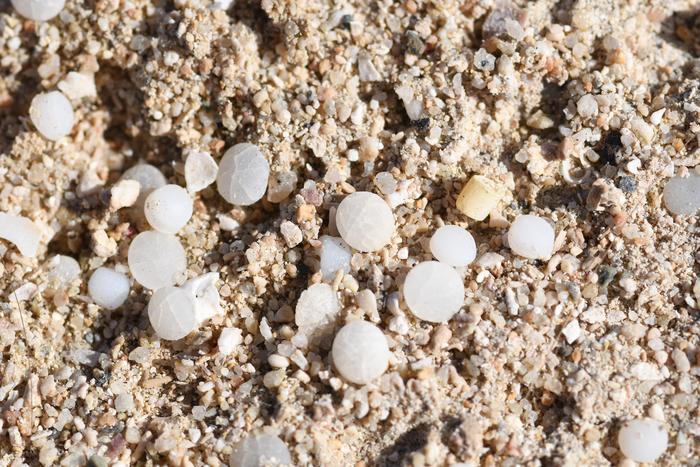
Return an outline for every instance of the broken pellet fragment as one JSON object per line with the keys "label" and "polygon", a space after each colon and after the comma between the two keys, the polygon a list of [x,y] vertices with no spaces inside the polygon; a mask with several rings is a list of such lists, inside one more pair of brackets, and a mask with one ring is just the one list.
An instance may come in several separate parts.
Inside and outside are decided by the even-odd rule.
{"label": "broken pellet fragment", "polygon": [[491,211],[505,195],[505,191],[504,187],[486,177],[479,175],[475,175],[468,182],[461,192],[456,201],[456,207],[467,216],[475,220],[480,221],[486,218]]}

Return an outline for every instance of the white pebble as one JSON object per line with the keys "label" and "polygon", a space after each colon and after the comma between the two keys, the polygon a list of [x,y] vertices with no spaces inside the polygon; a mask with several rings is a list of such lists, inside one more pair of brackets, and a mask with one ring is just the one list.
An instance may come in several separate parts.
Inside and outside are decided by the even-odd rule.
{"label": "white pebble", "polygon": [[668,443],[668,434],[663,424],[656,420],[650,419],[637,419],[626,422],[620,430],[618,437],[619,448],[625,456],[637,462],[653,462],[661,456],[666,450]]}
{"label": "white pebble", "polygon": [[186,255],[183,247],[175,236],[151,231],[146,231],[136,236],[130,246],[128,254],[128,262],[131,273],[135,280],[145,287],[154,290],[162,287],[175,285],[184,275],[187,265]]}
{"label": "white pebble", "polygon": [[356,384],[366,384],[382,376],[387,371],[390,352],[385,335],[377,326],[366,321],[354,321],[347,324],[337,333],[332,346],[332,356],[335,367],[344,378]]}
{"label": "white pebble", "polygon": [[476,244],[472,235],[467,231],[459,226],[451,225],[445,225],[437,230],[430,240],[430,249],[433,256],[439,261],[454,267],[461,267],[469,265],[475,260],[477,252]]}
{"label": "white pebble", "polygon": [[88,282],[88,291],[93,301],[102,307],[109,310],[113,310],[121,306],[128,296],[131,286],[127,276],[112,269],[105,267],[100,267],[93,273]]}
{"label": "white pebble", "polygon": [[170,184],[157,189],[148,196],[145,203],[144,209],[147,220],[152,227],[159,232],[167,234],[174,234],[180,231],[189,221],[193,212],[193,202],[188,193],[185,189],[177,185]]}
{"label": "white pebble", "polygon": [[465,293],[464,285],[460,276],[452,266],[436,261],[427,261],[416,266],[407,274],[403,288],[403,292],[406,303],[410,310],[417,318],[431,322],[443,322],[451,319],[454,314],[458,312],[463,304]]}
{"label": "white pebble", "polygon": [[663,195],[664,202],[667,208],[672,214],[681,215],[692,215],[696,213],[700,207],[700,174],[694,169],[690,169],[687,177],[683,177],[676,175],[669,180],[664,188]]}
{"label": "white pebble", "polygon": [[69,72],[64,80],[60,81],[57,86],[65,95],[69,100],[79,99],[86,97],[96,97],[97,93],[94,76],[94,74],[85,74],[77,72]]}
{"label": "white pebble", "polygon": [[250,205],[260,200],[266,191],[270,171],[268,162],[257,147],[249,143],[240,143],[227,150],[221,160],[217,180],[218,191],[225,200],[232,204],[239,205]]}
{"label": "white pebble", "polygon": [[0,237],[15,244],[22,255],[29,257],[34,257],[40,241],[42,237],[42,232],[34,222],[27,218],[0,212]]}
{"label": "white pebble", "polygon": [[142,209],[148,196],[152,191],[165,185],[167,182],[165,177],[160,170],[153,166],[148,164],[140,164],[130,168],[123,173],[121,180],[134,180],[138,182],[140,186],[140,189],[137,201],[135,203],[137,207]]}
{"label": "white pebble", "polygon": [[36,95],[33,99],[29,111],[30,117],[33,124],[42,135],[49,140],[56,141],[70,133],[73,127],[74,119],[74,112],[71,104],[67,97],[59,91],[53,91]]}
{"label": "white pebble", "polygon": [[326,334],[332,332],[338,321],[341,308],[341,304],[336,293],[329,284],[322,283],[318,283],[311,286],[301,294],[296,307],[295,322],[301,332],[309,336]]}
{"label": "white pebble", "polygon": [[508,243],[512,251],[521,256],[531,259],[546,259],[552,254],[555,237],[555,232],[551,225],[543,218],[533,215],[522,215],[513,222],[508,233]]}
{"label": "white pebble", "polygon": [[219,302],[220,298],[219,292],[216,287],[216,283],[219,278],[219,273],[211,272],[191,279],[185,282],[180,288],[187,293],[195,308],[196,320],[197,325],[204,323],[208,320],[218,315],[223,315],[224,311]]}
{"label": "white pebble", "polygon": [[276,467],[287,466],[291,464],[291,456],[285,443],[279,437],[262,434],[256,437],[252,436],[243,439],[233,446],[229,462],[229,467],[261,467],[274,466]]}
{"label": "white pebble", "polygon": [[186,291],[176,287],[167,286],[159,289],[154,292],[148,304],[148,314],[150,322],[156,333],[161,338],[167,340],[178,340],[187,336],[196,327],[196,321],[195,308]]}
{"label": "white pebble", "polygon": [[581,117],[586,118],[592,117],[598,115],[598,105],[597,101],[594,96],[587,94],[578,100],[577,105],[577,111]]}
{"label": "white pebble", "polygon": [[224,328],[221,332],[220,336],[217,342],[218,347],[220,355],[226,356],[230,355],[235,349],[239,345],[243,342],[242,334],[242,330],[238,328]]}
{"label": "white pebble", "polygon": [[185,177],[187,188],[192,194],[200,191],[207,187],[216,181],[219,169],[215,161],[208,152],[197,152],[189,154],[185,163]]}
{"label": "white pebble", "polygon": [[132,207],[136,202],[140,192],[140,184],[135,180],[119,180],[110,190],[110,209],[116,211],[124,207]]}
{"label": "white pebble", "polygon": [[125,392],[115,398],[114,406],[115,404],[115,410],[119,413],[126,412],[134,408],[134,399],[133,395]]}
{"label": "white pebble", "polygon": [[320,256],[320,269],[322,273],[322,278],[325,282],[334,280],[338,270],[343,270],[346,275],[351,271],[350,262],[352,255],[350,248],[342,238],[333,237],[325,235],[319,238],[322,244],[322,248],[316,250]]}
{"label": "white pebble", "polygon": [[336,214],[336,224],[341,237],[352,247],[360,251],[367,252],[378,251],[390,242],[394,232],[394,218],[391,208],[382,198],[372,192],[356,192],[348,196],[339,204]]}
{"label": "white pebble", "polygon": [[48,286],[56,290],[63,290],[70,286],[73,281],[80,276],[81,268],[79,264],[74,258],[63,255],[57,255],[48,261],[47,274],[48,282]]}
{"label": "white pebble", "polygon": [[65,0],[12,0],[12,4],[13,6],[21,16],[34,21],[46,21],[56,16],[65,7]]}

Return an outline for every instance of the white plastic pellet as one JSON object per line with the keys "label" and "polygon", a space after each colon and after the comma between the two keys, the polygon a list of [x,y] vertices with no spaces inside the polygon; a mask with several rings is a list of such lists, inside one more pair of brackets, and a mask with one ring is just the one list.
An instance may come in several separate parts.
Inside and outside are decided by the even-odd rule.
{"label": "white plastic pellet", "polygon": [[159,232],[167,234],[174,234],[181,230],[191,218],[193,211],[193,202],[186,190],[180,186],[171,184],[159,188],[153,191],[146,199],[144,210],[147,220],[152,227]]}
{"label": "white plastic pellet", "polygon": [[522,215],[513,222],[508,233],[508,243],[513,252],[521,256],[531,259],[546,259],[550,257],[553,251],[555,236],[555,232],[552,226],[543,218],[533,215]]}
{"label": "white plastic pellet", "polygon": [[159,337],[166,340],[178,340],[187,336],[196,327],[196,317],[195,308],[186,291],[176,287],[168,286],[159,289],[154,292],[148,304],[148,314],[151,325]]}
{"label": "white plastic pellet", "polygon": [[153,290],[168,286],[173,286],[183,278],[187,265],[186,255],[183,247],[175,236],[151,231],[147,231],[137,235],[131,243],[128,254],[128,262],[131,273],[135,280],[145,287]]}
{"label": "white plastic pellet", "polygon": [[70,133],[72,129],[74,121],[74,112],[71,104],[67,97],[60,91],[50,91],[52,92],[43,93],[36,95],[33,99],[29,111],[30,117],[32,122],[39,132],[46,138],[52,141],[56,141]]}
{"label": "white plastic pellet", "polygon": [[81,268],[79,264],[74,258],[63,255],[57,255],[47,262],[47,272],[48,286],[56,290],[63,290],[70,286],[73,281],[80,276]]}
{"label": "white plastic pellet", "polygon": [[216,181],[219,169],[215,161],[208,152],[193,152],[189,154],[185,163],[185,177],[187,188],[192,194],[200,191],[207,187]]}
{"label": "white plastic pellet", "polygon": [[229,467],[280,467],[290,465],[292,461],[289,451],[285,443],[279,437],[262,434],[258,436],[250,436],[241,440],[233,446],[229,462]]}
{"label": "white plastic pellet", "polygon": [[320,269],[322,273],[322,278],[325,282],[334,280],[338,270],[343,270],[346,275],[351,270],[350,263],[352,255],[350,248],[342,238],[333,237],[326,235],[319,237],[323,247],[316,250],[320,257]]}
{"label": "white plastic pellet", "polygon": [[12,4],[15,9],[22,16],[30,20],[37,21],[46,21],[58,15],[65,5],[65,0],[12,0]]}
{"label": "white plastic pellet", "polygon": [[406,304],[410,310],[417,318],[431,322],[441,322],[449,320],[463,305],[465,294],[464,286],[461,278],[454,268],[444,263],[433,261],[427,261],[416,266],[407,274],[403,288],[403,292]]}
{"label": "white plastic pellet", "polygon": [[29,257],[35,256],[40,241],[42,237],[42,232],[34,222],[27,218],[0,212],[0,237],[15,244],[22,255]]}
{"label": "white plastic pellet", "polygon": [[668,434],[663,424],[657,420],[645,418],[646,419],[637,419],[626,422],[620,430],[618,437],[619,448],[625,456],[637,462],[654,462],[666,451],[668,443]]}
{"label": "white plastic pellet", "polygon": [[140,164],[135,166],[134,166],[125,171],[121,178],[123,180],[134,180],[138,182],[140,186],[138,198],[135,205],[142,210],[148,195],[156,189],[165,186],[167,182],[165,177],[160,170],[153,166],[148,164]]}
{"label": "white plastic pellet", "polygon": [[437,230],[430,240],[430,249],[433,256],[439,261],[454,267],[461,267],[469,265],[475,260],[477,252],[476,242],[471,234],[463,228],[453,225],[445,225]]}
{"label": "white plastic pellet", "polygon": [[227,150],[220,162],[217,184],[218,190],[222,197],[231,204],[240,205],[250,205],[260,200],[263,196],[267,188],[270,169],[267,161],[260,151],[255,145],[248,143],[240,143]]}
{"label": "white plastic pellet", "polygon": [[301,294],[296,307],[295,318],[295,322],[301,332],[307,335],[319,335],[331,333],[338,321],[341,308],[341,304],[336,293],[329,284],[322,283],[318,283],[311,286]]}
{"label": "white plastic pellet", "polygon": [[682,177],[678,175],[671,178],[664,187],[663,196],[664,203],[670,212],[677,215],[692,215],[696,213],[700,207],[700,174],[694,169],[688,170],[688,177]]}
{"label": "white plastic pellet", "polygon": [[339,205],[336,212],[336,224],[341,237],[352,247],[360,251],[367,252],[378,251],[390,242],[395,229],[393,213],[388,204],[379,196],[370,192],[356,192],[346,197]]}
{"label": "white plastic pellet", "polygon": [[102,307],[109,310],[113,310],[121,306],[129,295],[130,287],[130,283],[127,276],[112,269],[105,267],[100,267],[93,273],[88,282],[88,291],[93,301]]}
{"label": "white plastic pellet", "polygon": [[366,321],[354,321],[347,324],[337,333],[332,346],[332,356],[335,367],[344,378],[356,384],[366,384],[382,376],[388,368],[388,364],[390,351],[384,333],[375,325]]}

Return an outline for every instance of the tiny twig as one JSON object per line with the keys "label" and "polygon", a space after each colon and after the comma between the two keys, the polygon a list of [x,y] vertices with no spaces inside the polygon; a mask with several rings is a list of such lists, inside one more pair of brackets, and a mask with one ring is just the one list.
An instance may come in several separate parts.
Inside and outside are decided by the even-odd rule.
{"label": "tiny twig", "polygon": [[34,425],[33,412],[33,400],[32,377],[32,365],[30,349],[30,345],[28,340],[28,336],[27,329],[23,317],[23,313],[21,304],[19,300],[15,289],[13,293],[18,306],[25,342],[27,349],[27,355],[29,375],[27,380],[28,388],[29,400],[30,422],[29,433],[31,433],[33,429]]}

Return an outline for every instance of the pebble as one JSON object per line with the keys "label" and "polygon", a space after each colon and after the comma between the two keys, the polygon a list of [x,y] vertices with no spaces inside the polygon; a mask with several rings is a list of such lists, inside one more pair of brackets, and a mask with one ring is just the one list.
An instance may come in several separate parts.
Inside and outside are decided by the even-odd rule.
{"label": "pebble", "polygon": [[209,186],[216,181],[218,174],[219,168],[212,156],[207,152],[192,152],[187,157],[184,170],[187,189],[190,193],[195,193],[200,191]]}
{"label": "pebble", "polygon": [[52,92],[42,93],[35,96],[31,103],[29,114],[32,122],[39,132],[47,139],[52,141],[56,141],[70,134],[72,130],[74,121],[74,112],[71,104],[67,97],[60,91],[50,91]]}
{"label": "pebble", "polygon": [[454,268],[444,263],[433,261],[427,261],[416,266],[407,274],[403,288],[403,292],[406,303],[411,311],[417,318],[431,322],[443,322],[449,320],[463,305],[465,293],[464,285],[461,278]]}
{"label": "pebble", "polygon": [[340,317],[339,314],[342,307],[336,293],[329,284],[322,283],[312,284],[306,291],[303,291],[296,305],[295,322],[301,332],[309,336],[314,336],[332,333]]}
{"label": "pebble", "polygon": [[137,235],[131,243],[128,254],[128,263],[132,276],[144,287],[155,290],[167,286],[172,286],[179,282],[183,276],[187,267],[187,261],[184,249],[176,236],[151,231],[147,231]]}
{"label": "pebble", "polygon": [[286,243],[289,248],[293,248],[302,242],[303,236],[301,229],[294,223],[290,221],[284,220],[280,226],[280,231],[285,240]]}
{"label": "pebble", "polygon": [[625,456],[637,462],[654,462],[665,452],[668,444],[668,434],[663,424],[655,419],[637,419],[626,422],[622,427],[618,435],[619,448]]}
{"label": "pebble", "polygon": [[230,467],[265,467],[269,465],[278,467],[290,465],[292,461],[289,451],[285,443],[278,437],[264,434],[257,436],[249,436],[243,439],[234,445],[230,456],[229,463]]}
{"label": "pebble", "polygon": [[220,336],[217,342],[218,348],[221,355],[227,356],[233,353],[237,346],[243,343],[242,332],[241,328],[224,328],[221,332]]}
{"label": "pebble", "polygon": [[671,178],[666,184],[663,191],[663,201],[670,212],[677,215],[683,215],[687,216],[695,214],[700,206],[700,175],[695,168],[688,171],[688,177],[682,177],[678,175]]}
{"label": "pebble", "polygon": [[271,174],[268,182],[267,199],[272,203],[279,203],[285,199],[296,189],[297,179],[296,173],[283,170]]}
{"label": "pebble", "polygon": [[374,193],[366,192],[357,192],[347,196],[339,205],[336,214],[336,222],[339,233],[349,246],[363,252],[371,252],[378,251],[389,243],[394,233],[394,217],[391,209],[383,199]]}
{"label": "pebble", "polygon": [[335,279],[338,270],[343,270],[344,274],[350,273],[351,269],[350,263],[352,255],[350,248],[342,238],[333,237],[326,235],[319,237],[322,246],[316,250],[320,258],[320,269],[323,281],[331,281]]}
{"label": "pebble", "polygon": [[125,207],[130,207],[134,205],[139,197],[140,189],[140,184],[135,180],[119,180],[110,190],[110,209],[116,211]]}
{"label": "pebble", "polygon": [[454,267],[461,267],[469,265],[475,260],[477,252],[476,242],[471,234],[463,228],[453,225],[445,225],[437,230],[433,235],[430,241],[430,250],[432,255],[439,261]]}
{"label": "pebble", "polygon": [[134,408],[134,397],[130,394],[125,392],[116,397],[115,402],[115,410],[119,413],[126,412]]}
{"label": "pebble", "polygon": [[228,149],[220,161],[217,183],[218,191],[227,202],[237,205],[250,205],[260,200],[263,196],[267,188],[270,170],[268,162],[257,147],[249,143],[240,143]]}
{"label": "pebble", "polygon": [[88,292],[95,303],[109,310],[113,310],[120,307],[124,302],[128,296],[130,291],[130,283],[127,276],[112,269],[105,267],[101,267],[94,271],[88,282]]}
{"label": "pebble", "polygon": [[540,217],[532,215],[522,215],[513,222],[508,233],[508,244],[512,251],[521,256],[531,259],[546,259],[552,255],[555,237],[555,232],[551,225],[544,219]]}
{"label": "pebble", "polygon": [[165,286],[155,291],[150,300],[148,306],[148,315],[151,325],[159,337],[166,340],[178,340],[185,337],[194,330],[196,323],[196,315],[195,308],[186,291],[176,287],[170,286]]}
{"label": "pebble", "polygon": [[343,326],[334,339],[332,347],[332,355],[334,366],[344,378],[356,384],[366,384],[380,377],[387,371],[390,351],[383,332],[375,325],[366,321],[354,321]]}
{"label": "pebble", "polygon": [[37,21],[46,21],[58,15],[65,6],[65,0],[12,0],[12,4],[19,14],[30,20]]}

